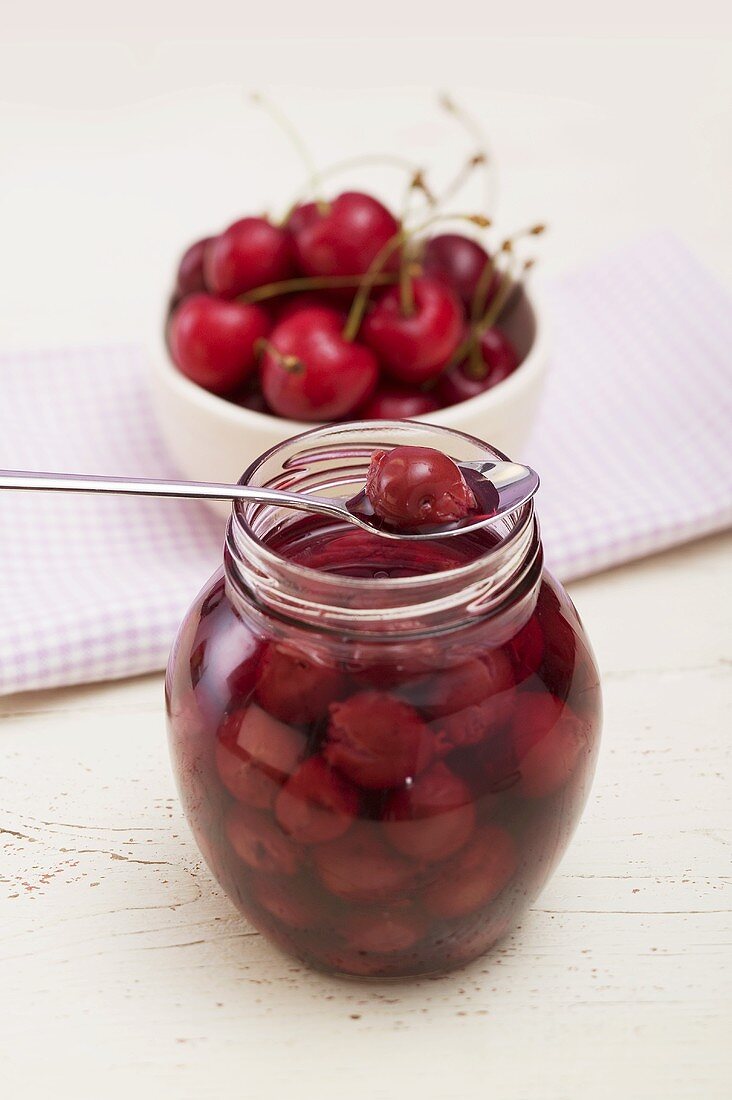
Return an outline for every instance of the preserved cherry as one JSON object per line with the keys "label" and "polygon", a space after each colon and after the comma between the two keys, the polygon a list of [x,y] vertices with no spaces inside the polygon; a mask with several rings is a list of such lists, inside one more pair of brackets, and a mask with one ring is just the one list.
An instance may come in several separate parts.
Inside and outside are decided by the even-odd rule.
{"label": "preserved cherry", "polygon": [[257,674],[255,695],[258,701],[264,709],[282,721],[298,725],[305,725],[326,714],[332,699],[340,697],[344,689],[344,678],[338,670],[315,662],[301,651],[281,644],[268,645],[261,659]]}
{"label": "preserved cherry", "polygon": [[397,910],[392,911],[384,910],[371,913],[354,913],[347,920],[345,926],[345,936],[351,946],[360,952],[383,955],[408,950],[423,936],[426,929],[426,921],[415,912]]}
{"label": "preserved cherry", "polygon": [[286,833],[301,844],[312,844],[331,840],[345,832],[358,812],[359,798],[357,790],[318,756],[313,756],[304,762],[294,773],[279,793],[275,808],[277,820]]}
{"label": "preserved cherry", "polygon": [[465,843],[474,828],[476,812],[470,788],[449,769],[446,764],[439,762],[409,785],[393,793],[387,803],[384,815],[384,831],[391,844],[402,853],[422,861],[440,861],[451,855]]}
{"label": "preserved cherry", "polygon": [[330,893],[345,900],[365,903],[398,898],[410,890],[415,881],[416,873],[413,863],[396,854],[375,831],[379,827],[369,822],[354,825],[347,834],[327,844],[318,845],[313,854],[314,863],[322,883]]}
{"label": "preserved cherry", "polygon": [[426,909],[433,914],[445,918],[454,918],[467,915],[487,905],[503,890],[515,873],[518,862],[517,847],[510,833],[499,826],[487,825],[447,868],[444,873],[425,889],[423,898]]}
{"label": "preserved cherry", "polygon": [[567,783],[586,746],[588,736],[583,722],[552,695],[525,694],[518,700],[512,719],[512,727],[520,775],[520,789],[527,798],[542,798],[554,793]]}
{"label": "preserved cherry", "polygon": [[251,888],[253,901],[263,908],[280,923],[295,929],[312,929],[318,926],[320,918],[320,909],[302,892],[293,891],[289,881],[272,875],[261,875],[252,879]]}
{"label": "preserved cherry", "polygon": [[299,860],[299,853],[275,823],[261,813],[236,803],[229,809],[226,819],[226,834],[232,849],[236,856],[249,866],[258,870],[295,874]]}
{"label": "preserved cherry", "polygon": [[400,446],[390,451],[377,451],[372,457],[366,479],[366,495],[377,516],[396,528],[447,524],[464,517],[477,507],[476,500],[457,465],[447,456],[432,448]]}
{"label": "preserved cherry", "polygon": [[259,808],[270,808],[279,789],[292,772],[305,747],[305,739],[300,732],[280,722],[253,703],[230,713],[220,728],[215,753],[217,770],[223,784],[236,799]]}
{"label": "preserved cherry", "polygon": [[434,755],[434,737],[431,730],[413,707],[384,692],[368,691],[358,693],[332,706],[325,753],[327,761],[365,789],[380,789],[396,787],[423,771]]}

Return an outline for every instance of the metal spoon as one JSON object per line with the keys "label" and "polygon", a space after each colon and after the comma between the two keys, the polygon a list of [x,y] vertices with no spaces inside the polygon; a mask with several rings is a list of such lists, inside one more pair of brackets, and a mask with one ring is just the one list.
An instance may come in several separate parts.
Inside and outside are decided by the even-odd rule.
{"label": "metal spoon", "polygon": [[239,500],[314,513],[350,523],[387,538],[418,539],[453,536],[480,528],[519,508],[533,496],[539,485],[538,475],[528,467],[509,462],[476,461],[458,463],[479,504],[479,510],[452,524],[406,532],[383,527],[378,517],[373,514],[363,490],[351,498],[327,498],[246,485],[176,481],[77,474],[0,470],[0,489],[33,490],[219,500]]}

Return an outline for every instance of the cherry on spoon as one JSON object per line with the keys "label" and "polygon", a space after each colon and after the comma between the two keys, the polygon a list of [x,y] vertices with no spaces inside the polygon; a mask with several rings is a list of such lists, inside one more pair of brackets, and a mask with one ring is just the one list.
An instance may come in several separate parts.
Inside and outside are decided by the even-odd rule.
{"label": "cherry on spoon", "polygon": [[344,521],[387,538],[422,540],[454,536],[480,528],[517,509],[531,499],[539,485],[538,475],[529,467],[509,462],[476,461],[457,464],[475,498],[476,509],[451,523],[426,525],[406,530],[388,526],[375,512],[363,489],[352,498],[321,497],[238,484],[207,483],[58,473],[0,470],[0,489],[51,491],[216,500],[237,500],[305,511]]}

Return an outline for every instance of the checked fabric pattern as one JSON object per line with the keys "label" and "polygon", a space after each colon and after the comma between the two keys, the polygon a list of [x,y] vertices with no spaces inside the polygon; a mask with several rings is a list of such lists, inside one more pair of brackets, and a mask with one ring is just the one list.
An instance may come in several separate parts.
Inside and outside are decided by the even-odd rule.
{"label": "checked fabric pattern", "polygon": [[[555,281],[546,291],[552,320],[552,356],[543,406],[525,457],[543,476],[538,502],[548,563],[559,578],[570,580],[729,526],[732,522],[732,315],[730,298],[676,239],[662,234],[639,241],[588,267]],[[220,562],[223,525],[204,505],[187,502],[0,492],[0,694],[125,676],[163,668],[177,625],[193,597]],[[133,346],[0,355],[0,468],[175,477],[156,427],[147,394],[145,354]]]}

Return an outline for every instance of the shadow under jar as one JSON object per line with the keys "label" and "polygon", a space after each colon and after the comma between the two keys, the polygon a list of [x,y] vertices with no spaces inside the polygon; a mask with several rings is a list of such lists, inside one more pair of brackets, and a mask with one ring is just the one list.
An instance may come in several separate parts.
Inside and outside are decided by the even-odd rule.
{"label": "shadow under jar", "polygon": [[[479,533],[424,542],[391,541],[346,525],[269,507],[236,504],[228,525],[223,568],[212,577],[186,616],[171,654],[166,685],[171,751],[184,808],[200,849],[224,890],[251,922],[275,944],[315,967],[335,973],[375,977],[409,976],[451,969],[482,955],[513,926],[550,876],[579,819],[594,771],[601,721],[598,673],[587,638],[569,596],[546,572],[533,503]],[[363,484],[372,451],[402,444],[436,447],[460,461],[496,457],[497,453],[477,439],[440,427],[405,422],[336,425],[302,434],[267,452],[248,469],[242,482],[322,495],[350,495]]]}

